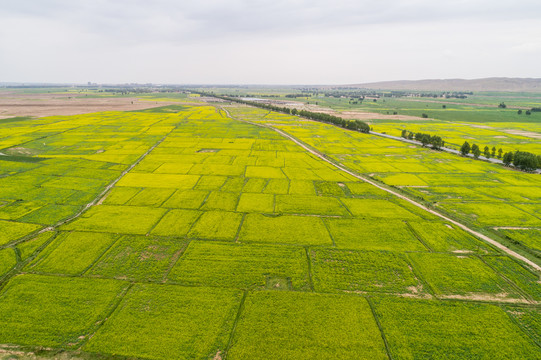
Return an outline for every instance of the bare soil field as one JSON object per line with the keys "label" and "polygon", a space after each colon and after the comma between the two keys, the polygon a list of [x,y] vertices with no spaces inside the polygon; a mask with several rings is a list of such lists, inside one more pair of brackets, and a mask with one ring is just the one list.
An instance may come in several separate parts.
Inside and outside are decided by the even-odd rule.
{"label": "bare soil field", "polygon": [[95,112],[110,111],[122,111],[139,110],[176,104],[192,105],[184,102],[144,101],[134,97],[126,98],[88,98],[84,96],[71,94],[27,94],[5,93],[0,93],[0,119],[21,116],[27,116],[40,117],[58,115],[75,115]]}
{"label": "bare soil field", "polygon": [[369,120],[374,119],[391,120],[414,121],[420,120],[425,121],[430,119],[423,118],[415,116],[382,114],[378,113],[358,111],[345,111],[339,112],[332,109],[328,108],[321,107],[317,105],[307,104],[300,102],[276,103],[270,102],[274,105],[279,106],[283,106],[291,108],[295,108],[298,110],[304,110],[313,112],[324,113],[335,116],[341,117],[346,119]]}

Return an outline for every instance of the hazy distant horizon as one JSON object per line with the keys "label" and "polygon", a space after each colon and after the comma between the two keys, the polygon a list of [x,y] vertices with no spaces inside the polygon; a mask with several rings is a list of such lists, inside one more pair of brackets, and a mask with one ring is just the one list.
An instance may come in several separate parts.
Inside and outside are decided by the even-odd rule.
{"label": "hazy distant horizon", "polygon": [[479,0],[440,3],[426,0],[384,0],[379,2],[342,0],[330,1],[315,0],[205,1],[194,2],[126,0],[107,1],[27,0],[10,2],[0,7],[0,78],[1,82],[82,83],[92,82],[106,84],[140,83],[209,85],[213,84],[320,85],[338,85],[403,80],[438,79],[475,79],[491,77],[540,78],[541,74],[537,61],[541,56],[541,22],[537,21],[541,13],[541,3],[530,0],[519,0],[515,2]]}

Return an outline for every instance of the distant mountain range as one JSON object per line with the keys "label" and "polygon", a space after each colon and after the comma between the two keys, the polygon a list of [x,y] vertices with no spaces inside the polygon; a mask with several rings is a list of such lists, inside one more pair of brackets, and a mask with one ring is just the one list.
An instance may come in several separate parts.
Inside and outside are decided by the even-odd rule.
{"label": "distant mountain range", "polygon": [[494,78],[471,79],[473,80],[459,79],[438,79],[416,80],[388,81],[349,85],[345,85],[345,87],[353,87],[388,90],[407,90],[430,91],[491,91],[532,92],[541,92],[541,78],[517,78],[493,77]]}

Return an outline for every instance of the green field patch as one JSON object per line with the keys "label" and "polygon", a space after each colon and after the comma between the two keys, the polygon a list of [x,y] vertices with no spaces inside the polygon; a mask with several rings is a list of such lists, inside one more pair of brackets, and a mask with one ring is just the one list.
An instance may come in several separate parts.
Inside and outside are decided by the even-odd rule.
{"label": "green field patch", "polygon": [[339,216],[349,216],[349,213],[337,198],[330,197],[307,195],[276,195],[276,212],[280,213],[301,214],[305,214]]}
{"label": "green field patch", "polygon": [[530,359],[541,357],[541,351],[526,334],[525,335],[500,307],[486,304],[459,302],[445,302],[429,300],[403,299],[389,298],[374,299],[375,311],[387,340],[391,356],[395,359]]}
{"label": "green field patch", "polygon": [[147,234],[165,213],[166,209],[146,207],[126,206],[98,205],[91,208],[76,220],[68,224],[63,226],[63,230],[75,230],[132,234]]}
{"label": "green field patch", "polygon": [[262,166],[246,166],[246,171],[245,176],[247,177],[260,178],[264,178],[269,179],[274,178],[279,179],[286,178],[285,174],[282,172],[281,168],[276,167]]}
{"label": "green field patch", "polygon": [[464,296],[489,295],[495,298],[501,299],[512,298],[516,299],[521,297],[514,288],[477,257],[436,253],[410,253],[408,256],[425,281],[429,284],[436,294],[444,296],[457,295]]}
{"label": "green field patch", "polygon": [[517,322],[518,322],[521,328],[531,336],[538,345],[541,344],[541,312],[538,308],[530,307],[507,306],[509,307],[505,307],[506,312]]}
{"label": "green field patch", "polygon": [[256,165],[259,166],[281,167],[284,167],[285,163],[284,164],[284,159],[280,157],[268,156],[259,156],[257,159]]}
{"label": "green field patch", "polygon": [[322,180],[320,179],[322,178],[315,174],[313,170],[305,168],[285,167],[287,168],[283,168],[283,171],[288,178],[294,180],[302,180],[307,181],[318,180]]}
{"label": "green field patch", "polygon": [[143,281],[157,281],[162,280],[169,268],[172,261],[177,258],[185,244],[177,240],[156,238],[143,236],[126,235],[113,244],[92,268],[88,272],[89,275]]}
{"label": "green field patch", "polygon": [[15,220],[20,218],[34,211],[35,211],[44,206],[45,204],[31,201],[26,201],[18,200],[20,201],[15,201],[6,204],[0,207],[0,219],[9,220]]}
{"label": "green field patch", "polygon": [[10,221],[0,220],[0,234],[3,234],[0,238],[0,245],[3,245],[18,239],[35,231],[41,228],[42,226],[34,224],[15,222]]}
{"label": "green field patch", "polygon": [[210,175],[233,176],[242,176],[245,170],[245,166],[237,165],[210,164],[197,164],[193,165],[193,166],[189,172],[190,174],[205,175]]}
{"label": "green field patch", "polygon": [[234,244],[212,242],[192,241],[167,278],[185,285],[210,286],[244,288],[266,288],[273,280],[280,279],[270,287],[279,290],[306,290],[308,286],[308,266],[304,248],[281,246]]}
{"label": "green field patch", "polygon": [[109,192],[103,201],[103,205],[123,205],[129,201],[133,197],[141,190],[140,188],[124,187],[114,187]]}
{"label": "green field patch", "polygon": [[158,207],[172,195],[175,191],[174,189],[160,188],[145,188],[138,193],[125,203],[127,205],[139,206],[143,206]]}
{"label": "green field patch", "polygon": [[274,195],[270,194],[248,193],[241,193],[239,201],[236,210],[240,212],[250,212],[273,213],[274,211]]}
{"label": "green field patch", "polygon": [[169,199],[162,204],[162,207],[167,208],[177,208],[194,209],[198,209],[202,204],[209,194],[209,191],[199,190],[177,190]]}
{"label": "green field patch", "polygon": [[413,229],[430,248],[437,252],[469,251],[480,252],[493,252],[490,246],[475,238],[463,230],[453,225],[449,224],[430,222],[408,222]]}
{"label": "green field patch", "polygon": [[57,347],[74,347],[87,336],[91,334],[96,325],[103,320],[112,307],[114,300],[128,284],[124,282],[110,280],[63,277],[53,277],[28,274],[13,278],[0,293],[0,343],[5,344],[13,343],[21,345]]}
{"label": "green field patch", "polygon": [[402,293],[417,294],[422,291],[422,286],[415,276],[410,266],[403,255],[397,253],[378,251],[361,251],[330,249],[311,249],[310,253],[312,265],[312,273],[315,291],[324,292],[334,292],[338,291],[359,292],[369,291],[370,292]]}
{"label": "green field patch", "polygon": [[200,180],[194,188],[194,189],[199,190],[217,190],[221,188],[225,183],[227,181],[227,177],[223,176],[204,175],[206,176],[201,176]]}
{"label": "green field patch", "polygon": [[511,281],[535,300],[541,300],[541,284],[539,275],[527,269],[511,258],[506,256],[483,256],[483,260],[491,267]]}
{"label": "green field patch", "polygon": [[241,177],[230,177],[226,182],[221,188],[222,191],[231,192],[241,193],[245,183],[245,178]]}
{"label": "green field patch", "polygon": [[385,191],[378,188],[368,183],[364,182],[347,182],[346,185],[349,190],[351,194],[357,197],[390,197],[391,195]]}
{"label": "green field patch", "polygon": [[129,292],[113,315],[88,343],[82,349],[86,351],[152,359],[210,359],[224,351],[240,301],[241,292],[225,289],[184,287],[173,285],[136,284]]}
{"label": "green field patch", "polygon": [[[333,168],[323,167],[313,169],[314,173],[322,179],[322,180],[332,182],[342,182],[355,180],[354,177],[343,172],[337,170]],[[321,163],[318,165],[321,166]]]}
{"label": "green field patch", "polygon": [[196,238],[226,240],[234,240],[242,219],[242,214],[238,213],[221,211],[207,211],[200,217],[190,231],[187,237]]}
{"label": "green field patch", "polygon": [[252,242],[279,243],[313,245],[331,245],[332,241],[324,224],[320,218],[307,216],[293,216],[289,215],[277,216],[266,216],[259,214],[247,214],[239,235],[239,241]]}
{"label": "green field patch", "polygon": [[160,174],[188,174],[194,165],[193,164],[183,163],[176,163],[168,162],[159,166],[159,167],[152,171],[153,173]]}
{"label": "green field patch", "polygon": [[84,191],[90,189],[98,189],[106,185],[109,181],[100,179],[90,178],[73,177],[66,176],[56,177],[40,185],[44,187],[55,188],[59,188]]}
{"label": "green field patch", "polygon": [[244,308],[234,333],[231,348],[227,355],[229,359],[267,359],[271,354],[283,359],[387,359],[385,347],[369,306],[364,298],[353,296],[340,296],[294,292],[253,292],[246,298]]}
{"label": "green field patch", "polygon": [[509,204],[498,202],[489,203],[485,202],[480,203],[476,202],[463,203],[441,203],[442,207],[464,221],[470,222],[480,226],[538,226],[541,221],[537,218]]}
{"label": "green field patch", "polygon": [[24,261],[34,254],[38,249],[55,235],[55,232],[51,231],[47,231],[37,235],[35,238],[29,240],[19,244],[16,246],[19,251],[20,255],[22,261]]}
{"label": "green field patch", "polygon": [[166,188],[173,188],[185,190],[193,188],[199,180],[199,176],[195,175],[169,174],[127,173],[117,184],[117,186],[132,187],[143,187]]}
{"label": "green field patch", "polygon": [[155,235],[177,237],[184,237],[202,213],[201,211],[194,210],[174,209],[168,212],[151,231],[151,234]]}
{"label": "green field patch", "polygon": [[262,193],[267,184],[268,180],[269,179],[255,178],[249,178],[244,186],[243,191],[242,189],[243,192],[256,193]]}
{"label": "green field patch", "polygon": [[428,184],[415,175],[404,173],[399,174],[395,174],[386,176],[378,176],[378,178],[388,185],[399,186],[427,186]]}
{"label": "green field patch", "polygon": [[[150,155],[145,158],[130,171],[133,173],[151,173],[158,169],[164,162],[156,159],[151,155]],[[118,165],[116,166],[120,166],[122,165]]]}
{"label": "green field patch", "polygon": [[360,199],[354,198],[352,199],[342,199],[342,201],[348,208],[353,215],[357,217],[389,218],[404,219],[417,219],[419,218],[402,207],[388,200],[378,199]]}
{"label": "green field patch", "polygon": [[201,208],[203,210],[216,210],[233,211],[236,209],[239,197],[239,193],[235,193],[216,191],[212,191]]}
{"label": "green field patch", "polygon": [[515,230],[505,229],[499,229],[498,232],[502,234],[509,240],[514,242],[518,242],[522,245],[531,249],[537,252],[541,253],[541,229],[519,229]]}
{"label": "green field patch", "polygon": [[268,183],[263,191],[263,193],[270,194],[287,194],[289,190],[289,180],[287,179],[269,179]]}
{"label": "green field patch", "polygon": [[120,237],[117,235],[104,233],[84,232],[69,232],[62,233],[53,240],[25,270],[40,273],[78,275],[83,273],[87,269]]}
{"label": "green field patch", "polygon": [[327,219],[329,230],[334,239],[337,247],[347,249],[370,250],[407,251],[427,251],[426,247],[418,240],[403,221],[395,220],[378,221],[358,219]]}
{"label": "green field patch", "polygon": [[21,221],[45,225],[53,225],[62,220],[64,220],[76,214],[81,207],[80,206],[66,205],[59,205],[51,204],[43,207],[31,213],[26,215],[19,219]]}
{"label": "green field patch", "polygon": [[326,196],[345,197],[346,195],[344,192],[343,187],[336,182],[322,181],[315,181],[314,183],[317,195],[324,196]]}
{"label": "green field patch", "polygon": [[291,195],[316,195],[315,189],[313,181],[303,180],[290,180],[289,193]]}
{"label": "green field patch", "polygon": [[0,279],[8,272],[17,264],[17,260],[15,251],[11,248],[7,248],[3,249],[0,249]]}

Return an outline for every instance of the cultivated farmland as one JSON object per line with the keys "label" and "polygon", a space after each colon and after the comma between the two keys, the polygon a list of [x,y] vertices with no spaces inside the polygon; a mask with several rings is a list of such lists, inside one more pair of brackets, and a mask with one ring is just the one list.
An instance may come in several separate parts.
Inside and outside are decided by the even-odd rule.
{"label": "cultivated farmland", "polygon": [[[471,358],[536,359],[541,357],[540,296],[539,273],[532,267],[444,219],[384,190],[398,190],[504,242],[507,235],[535,262],[538,242],[528,233],[539,227],[538,198],[522,196],[540,184],[538,177],[385,139],[250,107],[185,104],[139,112],[108,112],[15,121],[1,131],[0,190],[0,348],[29,353],[41,349],[45,357],[65,350],[66,355],[92,358],[191,359],[394,359]],[[331,159],[329,163],[270,127],[291,135]],[[334,161],[381,184],[380,189],[333,165]],[[519,226],[529,229],[499,229]]]}

